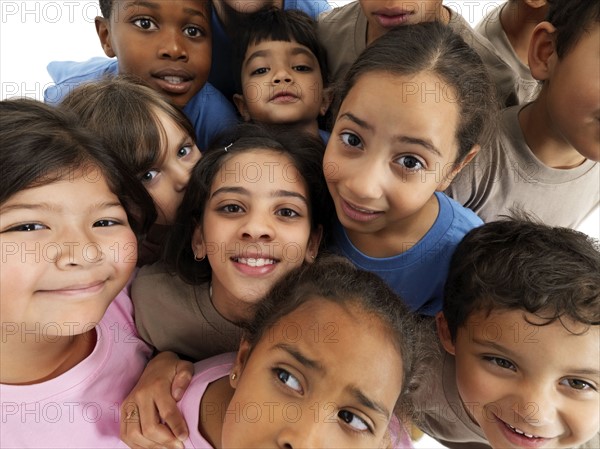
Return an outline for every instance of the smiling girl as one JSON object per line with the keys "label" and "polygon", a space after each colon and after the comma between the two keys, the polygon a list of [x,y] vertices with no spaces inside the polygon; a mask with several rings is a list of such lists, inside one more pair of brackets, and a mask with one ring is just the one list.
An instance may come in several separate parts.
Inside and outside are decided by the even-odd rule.
{"label": "smiling girl", "polygon": [[101,146],[94,137],[78,125],[76,117],[32,100],[11,100],[0,102],[0,165],[4,168],[0,183],[0,244],[3,252],[0,268],[0,310],[2,333],[0,348],[0,397],[3,416],[1,447],[60,448],[124,447],[119,438],[119,404],[138,379],[150,355],[150,350],[131,325],[133,309],[126,286],[135,268],[137,249],[136,233],[142,234],[151,221],[145,210],[153,211],[151,200],[142,187],[121,167],[120,162]]}

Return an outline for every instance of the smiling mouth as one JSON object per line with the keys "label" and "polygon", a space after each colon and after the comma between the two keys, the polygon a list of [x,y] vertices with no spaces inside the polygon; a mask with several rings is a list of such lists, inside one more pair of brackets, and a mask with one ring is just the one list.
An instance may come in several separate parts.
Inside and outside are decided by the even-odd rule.
{"label": "smiling mouth", "polygon": [[253,258],[233,257],[232,260],[237,263],[249,266],[250,267],[261,267],[269,265],[275,265],[278,261],[274,259],[266,258]]}
{"label": "smiling mouth", "polygon": [[543,439],[545,438],[540,436],[529,434],[505,422],[503,423],[511,430],[515,433],[528,438],[531,439]]}

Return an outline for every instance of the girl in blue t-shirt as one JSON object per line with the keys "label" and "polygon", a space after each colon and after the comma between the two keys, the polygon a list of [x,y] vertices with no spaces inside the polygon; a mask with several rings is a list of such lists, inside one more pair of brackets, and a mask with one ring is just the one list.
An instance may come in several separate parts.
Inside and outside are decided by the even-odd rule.
{"label": "girl in blue t-shirt", "polygon": [[443,288],[450,259],[455,247],[467,231],[483,223],[477,216],[443,194],[455,175],[474,157],[487,137],[495,105],[492,84],[478,55],[451,29],[439,23],[428,22],[391,30],[364,51],[348,72],[338,89],[334,113],[336,120],[324,158],[324,171],[339,220],[334,225],[333,247],[360,267],[378,274],[404,299],[411,309],[425,315],[433,315],[441,309]]}

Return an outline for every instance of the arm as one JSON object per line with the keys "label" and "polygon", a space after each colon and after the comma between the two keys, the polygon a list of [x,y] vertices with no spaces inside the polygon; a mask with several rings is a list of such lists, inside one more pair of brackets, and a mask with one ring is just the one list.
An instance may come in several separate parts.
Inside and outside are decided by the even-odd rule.
{"label": "arm", "polygon": [[148,364],[137,384],[123,402],[121,408],[120,437],[127,445],[134,449],[143,448],[183,448],[183,442],[188,436],[188,430],[184,418],[177,407],[177,403],[182,397],[190,382],[193,375],[193,364],[179,359],[177,355],[171,352],[162,352],[155,356]]}

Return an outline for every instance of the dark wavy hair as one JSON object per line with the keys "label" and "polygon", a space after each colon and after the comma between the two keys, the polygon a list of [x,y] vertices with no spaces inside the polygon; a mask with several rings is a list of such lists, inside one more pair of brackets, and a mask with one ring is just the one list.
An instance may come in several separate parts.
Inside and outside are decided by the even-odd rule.
{"label": "dark wavy hair", "polygon": [[473,312],[483,311],[490,313],[495,310],[522,310],[536,315],[546,324],[565,318],[590,326],[600,325],[600,247],[597,241],[580,232],[567,228],[546,226],[520,214],[514,219],[505,219],[488,223],[469,232],[458,246],[452,259],[446,284],[443,310],[453,341],[459,329]]}
{"label": "dark wavy hair", "polygon": [[28,99],[17,99],[0,101],[0,164],[2,175],[0,179],[0,205],[15,194],[25,189],[46,185],[73,175],[74,171],[81,170],[87,171],[99,169],[104,177],[112,192],[116,195],[126,211],[131,229],[140,237],[148,230],[156,215],[152,199],[140,183],[123,166],[121,161],[101,144],[98,138],[80,125],[77,117],[72,113],[54,108],[37,101]]}
{"label": "dark wavy hair", "polygon": [[309,194],[309,212],[312,231],[331,222],[333,208],[324,177],[322,165],[324,145],[320,139],[297,131],[292,133],[264,127],[256,124],[241,124],[229,133],[225,133],[210,146],[193,170],[183,200],[178,210],[175,223],[171,229],[164,251],[164,261],[170,270],[190,284],[200,284],[210,280],[212,271],[207,259],[200,262],[195,261],[191,245],[194,230],[202,223],[205,206],[208,201],[213,181],[226,161],[242,153],[259,149],[265,149],[286,155],[291,161],[300,174]]}

